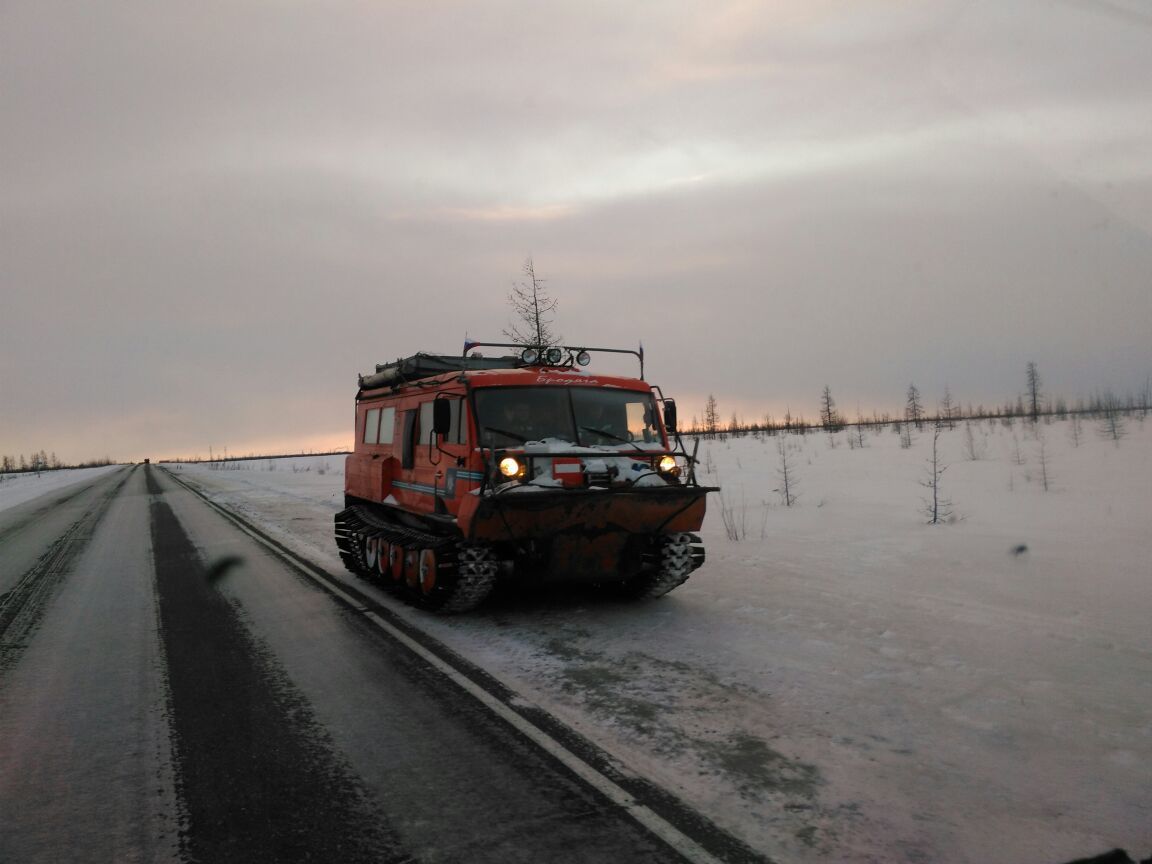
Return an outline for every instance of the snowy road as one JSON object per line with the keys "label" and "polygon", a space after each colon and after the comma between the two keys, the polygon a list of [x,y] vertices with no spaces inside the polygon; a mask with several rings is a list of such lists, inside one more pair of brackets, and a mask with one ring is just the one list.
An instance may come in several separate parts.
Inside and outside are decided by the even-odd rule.
{"label": "snowy road", "polygon": [[[0,826],[0,861],[435,861],[439,862],[759,860],[754,855],[639,780],[598,786],[575,775],[588,765],[593,779],[612,773],[595,752],[547,752],[531,740],[533,729],[515,728],[452,680],[463,675],[494,704],[508,695],[450,655],[437,669],[387,632],[387,611],[361,595],[334,596],[305,568],[258,542],[158,469],[124,468],[0,512]],[[541,737],[562,741],[565,730],[553,727]]]}
{"label": "snowy road", "polygon": [[[544,730],[722,861],[756,860],[708,824],[720,826],[766,859],[793,864],[933,861],[943,864],[1056,864],[1121,846],[1140,859],[1152,852],[1152,569],[1152,424],[1132,422],[1119,442],[1068,421],[1039,426],[985,422],[943,437],[958,519],[947,526],[924,526],[919,508],[927,434],[906,448],[891,430],[869,433],[863,448],[815,435],[784,438],[801,480],[802,500],[792,508],[763,497],[778,477],[779,437],[703,442],[704,471],[722,488],[742,536],[728,537],[718,495],[701,532],[709,551],[706,567],[666,599],[631,605],[588,591],[500,592],[469,616],[427,616],[344,572],[332,539],[332,517],[343,505],[342,460],[332,455],[152,469],[161,492],[151,497],[138,468],[113,500],[107,498],[127,472],[63,488],[63,478],[5,478],[0,486],[0,644],[0,861],[175,860],[195,854],[228,858],[229,826],[253,832],[268,790],[290,790],[285,774],[212,755],[222,742],[273,734],[245,712],[272,719],[295,773],[336,799],[346,842],[346,861],[376,842],[380,860],[598,860],[610,794],[564,780],[510,789],[525,775],[568,778],[580,765],[561,769],[443,681],[467,668],[463,683]],[[167,555],[190,557],[189,542],[202,560],[244,559],[214,585],[165,611]],[[201,787],[181,754],[192,754],[236,779],[237,789]],[[285,548],[274,554],[172,480],[186,484]],[[679,860],[665,848],[647,859],[650,839],[626,827],[639,860]],[[494,767],[464,761],[457,748],[500,754]],[[230,646],[246,659],[206,662],[198,654]],[[153,503],[166,503],[180,531],[154,516]],[[217,678],[229,699],[198,689]],[[573,842],[571,804],[586,829]],[[424,658],[396,649],[409,636]],[[1038,471],[1043,443],[1050,490]],[[263,785],[249,777],[262,771],[280,781]],[[33,581],[52,590],[34,603]]]}
{"label": "snowy road", "polygon": [[[778,479],[780,437],[736,438],[701,443],[702,469],[725,493],[711,498],[703,532],[709,560],[683,587],[653,603],[629,604],[592,591],[504,591],[467,616],[436,617],[409,608],[344,572],[332,539],[332,517],[344,505],[342,458],[325,456],[169,466],[180,478],[459,653],[532,705],[592,740],[628,770],[653,780],[767,857],[788,864],[903,862],[954,864],[1055,864],[1120,846],[1143,859],[1152,851],[1152,591],[1152,424],[1132,422],[1120,444],[1070,420],[1032,427],[995,421],[972,425],[973,459],[962,426],[941,437],[958,519],[944,527],[923,524],[921,479],[931,435],[915,435],[908,449],[890,429],[867,433],[863,448],[819,434],[783,438],[803,494],[797,506],[785,507],[770,494]],[[1051,489],[1044,489],[1038,463],[1042,434]],[[722,519],[725,501],[741,537],[730,538]]]}

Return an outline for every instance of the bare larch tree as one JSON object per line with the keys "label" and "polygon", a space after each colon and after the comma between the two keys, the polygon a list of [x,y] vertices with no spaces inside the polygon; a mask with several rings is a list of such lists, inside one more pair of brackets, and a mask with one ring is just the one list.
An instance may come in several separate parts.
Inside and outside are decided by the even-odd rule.
{"label": "bare larch tree", "polygon": [[910,422],[915,423],[918,430],[922,429],[923,421],[923,408],[918,388],[913,383],[910,384],[907,392],[905,412],[905,419]]}
{"label": "bare larch tree", "polygon": [[837,412],[834,400],[830,391],[830,387],[826,385],[821,396],[821,408],[820,412],[821,424],[825,431],[830,434],[839,431],[843,425]]}
{"label": "bare larch tree", "polygon": [[1047,445],[1046,437],[1041,427],[1037,425],[1036,430],[1038,463],[1040,468],[1042,486],[1045,492],[1049,491],[1052,477],[1050,463],[1051,460]]}
{"label": "bare larch tree", "polygon": [[940,418],[944,422],[947,429],[952,430],[955,426],[953,419],[956,413],[955,407],[949,386],[945,385],[944,394],[941,400],[938,413]]}
{"label": "bare larch tree", "polygon": [[1028,408],[1029,417],[1035,423],[1038,419],[1040,411],[1041,389],[1041,379],[1035,362],[1029,361],[1026,365]]}
{"label": "bare larch tree", "polygon": [[719,418],[717,406],[717,402],[713,394],[709,394],[706,404],[704,414],[704,427],[705,437],[712,439],[716,438],[719,430]]}
{"label": "bare larch tree", "polygon": [[788,436],[780,435],[777,439],[777,450],[779,458],[779,465],[777,473],[780,481],[780,485],[777,490],[785,506],[790,507],[795,503],[797,496],[795,490],[796,482],[795,473],[789,461],[788,446]]}
{"label": "bare larch tree", "polygon": [[925,480],[920,484],[929,490],[931,497],[924,501],[924,511],[928,518],[928,524],[939,524],[948,520],[952,514],[952,502],[942,495],[940,481],[943,474],[948,466],[943,463],[940,456],[938,444],[942,426],[938,420],[934,427],[931,454],[927,461],[927,472]]}
{"label": "bare larch tree", "polygon": [[1102,397],[1097,397],[1095,409],[1098,420],[1098,431],[1104,437],[1113,441],[1118,448],[1120,440],[1126,435],[1126,426],[1120,399],[1113,394],[1110,390],[1106,390]]}
{"label": "bare larch tree", "polygon": [[508,300],[515,314],[515,319],[509,328],[503,331],[504,335],[517,344],[528,346],[547,346],[557,344],[561,338],[552,328],[554,315],[559,302],[549,295],[545,286],[545,280],[535,274],[533,258],[528,257],[523,266],[524,280],[513,284]]}

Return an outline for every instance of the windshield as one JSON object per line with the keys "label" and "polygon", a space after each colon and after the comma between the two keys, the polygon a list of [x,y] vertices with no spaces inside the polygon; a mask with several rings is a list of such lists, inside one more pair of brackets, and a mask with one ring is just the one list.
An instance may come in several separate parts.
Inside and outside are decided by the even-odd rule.
{"label": "windshield", "polygon": [[558,439],[582,446],[662,443],[656,419],[655,402],[651,393],[601,388],[526,387],[522,388],[487,388],[476,391],[476,409],[481,444],[485,446],[506,447],[547,439]]}

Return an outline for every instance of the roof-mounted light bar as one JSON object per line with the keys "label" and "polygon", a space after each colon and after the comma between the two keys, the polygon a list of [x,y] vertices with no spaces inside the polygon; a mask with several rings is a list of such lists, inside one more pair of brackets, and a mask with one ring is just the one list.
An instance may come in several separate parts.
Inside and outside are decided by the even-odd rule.
{"label": "roof-mounted light bar", "polygon": [[642,344],[639,350],[568,346],[527,346],[515,343],[494,343],[466,340],[462,356],[467,356],[469,352],[478,347],[520,348],[519,360],[526,366],[542,365],[551,366],[588,366],[591,361],[591,352],[630,354],[638,359],[640,366],[640,377],[644,378],[644,354]]}

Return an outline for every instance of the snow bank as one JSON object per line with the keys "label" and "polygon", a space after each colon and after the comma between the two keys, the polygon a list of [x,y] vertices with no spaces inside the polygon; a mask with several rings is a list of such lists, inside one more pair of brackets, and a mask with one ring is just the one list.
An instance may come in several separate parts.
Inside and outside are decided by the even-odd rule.
{"label": "snow bank", "polygon": [[0,510],[4,510],[51,492],[85,481],[117,469],[117,465],[90,468],[64,469],[42,472],[38,475],[33,473],[0,474]]}
{"label": "snow bank", "polygon": [[[399,610],[455,649],[771,857],[784,861],[1055,862],[1120,846],[1144,856],[1152,847],[1152,554],[1152,425],[1131,420],[1121,442],[1104,440],[1087,421],[1076,436],[1068,422],[1043,425],[984,423],[943,433],[941,493],[952,501],[953,521],[930,527],[923,510],[931,434],[916,431],[907,450],[893,432],[865,433],[864,448],[850,448],[847,434],[703,442],[701,482],[720,484],[703,529],[708,561],[685,585],[663,600],[633,605],[582,589],[497,596],[469,616],[445,619]],[[342,477],[293,462],[226,472],[186,466],[181,473],[330,569],[341,571],[331,537],[331,517],[342,501]],[[783,441],[797,505],[785,507],[778,493]]]}

